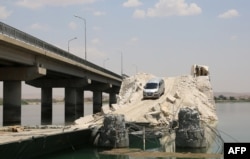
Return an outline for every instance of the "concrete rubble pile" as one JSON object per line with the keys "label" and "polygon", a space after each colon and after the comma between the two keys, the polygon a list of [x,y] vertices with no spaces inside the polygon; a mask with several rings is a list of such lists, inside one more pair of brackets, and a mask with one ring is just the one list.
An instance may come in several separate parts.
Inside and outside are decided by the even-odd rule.
{"label": "concrete rubble pile", "polygon": [[[216,113],[214,98],[209,76],[195,76],[191,75],[172,77],[163,77],[165,84],[165,93],[158,99],[143,99],[143,89],[147,81],[155,77],[154,75],[143,73],[139,73],[134,76],[129,77],[123,80],[119,94],[117,103],[110,106],[105,104],[102,108],[102,112],[97,114],[86,116],[75,121],[77,127],[93,127],[98,128],[98,132],[101,132],[100,140],[95,141],[96,145],[103,146],[113,147],[120,144],[122,146],[126,144],[125,140],[120,143],[116,141],[127,138],[126,136],[119,136],[119,139],[112,137],[114,127],[110,128],[107,124],[107,115],[116,116],[122,115],[126,122],[149,124],[149,125],[161,128],[164,127],[173,127],[177,120],[176,133],[176,145],[186,146],[183,143],[189,144],[187,146],[195,148],[196,147],[205,147],[210,144],[207,143],[208,139],[214,136],[208,137],[206,135],[212,132],[208,128],[216,126],[218,119]],[[208,127],[204,127],[199,123],[202,123]],[[110,120],[109,124],[113,125]],[[113,146],[109,146],[110,143]]]}
{"label": "concrete rubble pile", "polygon": [[140,101],[142,97],[142,91],[145,84],[148,80],[155,77],[154,75],[143,73],[141,73],[134,76],[132,76],[123,80],[119,94],[118,99],[118,105],[122,106],[123,105]]}
{"label": "concrete rubble pile", "polygon": [[[152,125],[168,125],[172,121],[178,119],[178,113],[180,109],[184,107],[195,108],[199,112],[201,120],[207,123],[215,123],[218,119],[216,113],[215,105],[213,97],[213,93],[210,81],[209,76],[203,76],[195,77],[191,75],[172,77],[164,77],[165,85],[165,93],[158,99],[143,99],[143,88],[147,81],[155,76],[151,74],[139,73],[134,76],[129,77],[123,80],[118,99],[117,103],[110,106],[108,105],[104,105],[102,111],[102,116],[106,114],[123,114],[127,122],[149,123]],[[87,126],[98,123],[101,124],[104,118],[97,115],[93,116],[85,117],[76,121],[76,124],[83,124]],[[97,118],[101,119],[99,119],[97,123]]]}
{"label": "concrete rubble pile", "polygon": [[190,75],[184,76],[164,78],[166,90],[163,96],[158,99],[150,99],[144,100],[142,95],[143,87],[148,80],[155,76],[148,74],[137,74],[137,75],[124,80],[122,85],[117,104],[111,105],[114,111],[111,113],[119,113],[124,114],[127,121],[148,122],[154,125],[160,125],[169,123],[169,121],[178,119],[178,113],[181,107],[194,107],[198,110],[201,115],[201,120],[208,122],[217,121],[217,117],[213,97],[213,93],[210,81],[208,76],[194,77]]}

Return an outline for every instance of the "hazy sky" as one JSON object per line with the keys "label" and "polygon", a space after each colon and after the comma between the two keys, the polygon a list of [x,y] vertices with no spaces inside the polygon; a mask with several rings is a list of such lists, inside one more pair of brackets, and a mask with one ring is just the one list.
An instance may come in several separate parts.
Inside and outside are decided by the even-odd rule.
{"label": "hazy sky", "polygon": [[76,36],[78,39],[70,41],[70,52],[80,57],[84,58],[84,21],[73,16],[76,15],[86,19],[87,25],[87,58],[89,61],[106,68],[119,74],[121,73],[121,53],[123,56],[123,72],[129,75],[133,75],[137,72],[144,72],[153,74],[157,76],[176,76],[190,74],[191,64],[200,64],[209,66],[211,75],[211,80],[214,91],[246,92],[250,92],[250,0],[7,0],[0,0],[0,20],[5,23],[66,50],[68,49],[68,41]]}

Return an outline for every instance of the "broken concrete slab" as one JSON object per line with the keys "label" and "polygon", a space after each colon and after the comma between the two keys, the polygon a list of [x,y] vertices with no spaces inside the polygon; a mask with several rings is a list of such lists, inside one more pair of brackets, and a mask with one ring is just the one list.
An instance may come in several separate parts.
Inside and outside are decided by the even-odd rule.
{"label": "broken concrete slab", "polygon": [[170,103],[175,103],[176,99],[176,98],[170,95],[167,96],[167,101],[172,102]]}
{"label": "broken concrete slab", "polygon": [[80,125],[88,123],[92,121],[94,121],[94,117],[92,115],[88,115],[83,117],[82,117],[76,120],[75,119],[75,124]]}
{"label": "broken concrete slab", "polygon": [[103,114],[107,114],[111,113],[110,106],[108,105],[103,105],[101,109],[101,110]]}

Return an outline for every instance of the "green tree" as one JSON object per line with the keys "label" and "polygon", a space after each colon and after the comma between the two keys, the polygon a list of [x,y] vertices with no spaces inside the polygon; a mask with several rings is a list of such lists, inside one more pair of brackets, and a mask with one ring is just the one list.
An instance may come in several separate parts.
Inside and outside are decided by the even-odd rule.
{"label": "green tree", "polygon": [[229,100],[234,101],[232,100],[236,100],[236,98],[232,96],[231,97],[230,95]]}
{"label": "green tree", "polygon": [[227,100],[227,97],[223,95],[219,95],[219,99],[222,100]]}

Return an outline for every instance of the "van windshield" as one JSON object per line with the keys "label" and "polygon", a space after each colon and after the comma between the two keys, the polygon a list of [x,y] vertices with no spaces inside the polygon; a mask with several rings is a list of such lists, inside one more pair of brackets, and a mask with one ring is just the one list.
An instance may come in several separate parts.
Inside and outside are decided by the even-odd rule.
{"label": "van windshield", "polygon": [[145,89],[153,89],[157,88],[158,84],[156,83],[147,83],[145,87]]}

